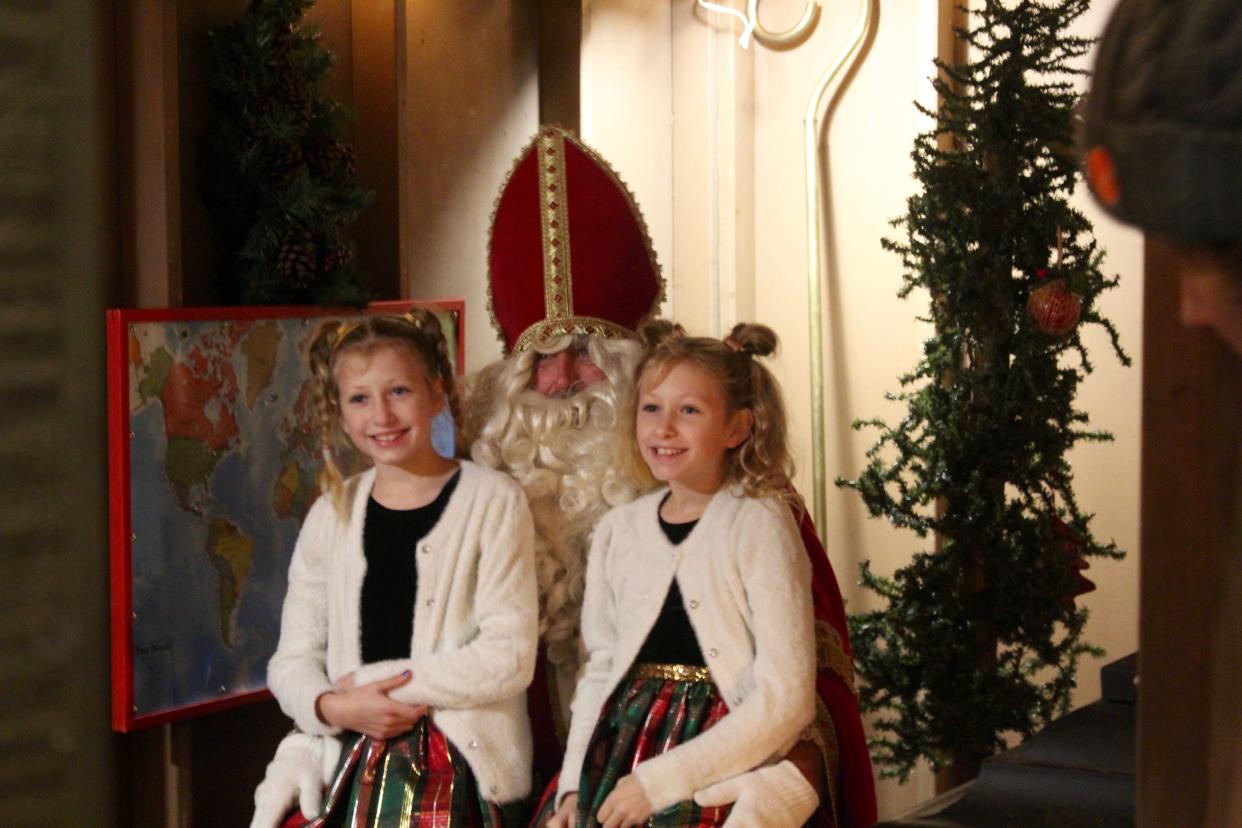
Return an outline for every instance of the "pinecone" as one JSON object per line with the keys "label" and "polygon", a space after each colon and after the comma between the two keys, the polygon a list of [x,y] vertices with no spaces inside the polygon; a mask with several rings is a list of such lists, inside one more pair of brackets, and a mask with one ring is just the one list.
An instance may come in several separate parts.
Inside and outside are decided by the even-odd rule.
{"label": "pinecone", "polygon": [[267,168],[268,181],[269,185],[278,187],[288,183],[306,161],[300,146],[295,143],[280,146],[274,149]]}
{"label": "pinecone", "polygon": [[274,96],[293,113],[295,126],[304,131],[309,124],[312,111],[312,103],[307,84],[304,79],[291,70],[282,73]]}
{"label": "pinecone", "polygon": [[310,232],[304,228],[296,228],[287,232],[282,239],[277,253],[276,270],[282,278],[291,282],[299,288],[305,288],[315,280],[317,273],[317,257],[313,238]]}
{"label": "pinecone", "polygon": [[260,126],[259,121],[255,114],[245,110],[240,119],[239,124],[242,144],[248,147],[253,145],[258,142],[260,134]]}
{"label": "pinecone", "polygon": [[277,22],[271,34],[272,53],[281,58],[287,58],[293,51],[296,29],[295,25],[289,21]]}
{"label": "pinecone", "polygon": [[329,178],[335,175],[340,167],[345,156],[345,148],[337,141],[328,139],[316,143],[307,152],[307,162],[313,175],[320,178]]}

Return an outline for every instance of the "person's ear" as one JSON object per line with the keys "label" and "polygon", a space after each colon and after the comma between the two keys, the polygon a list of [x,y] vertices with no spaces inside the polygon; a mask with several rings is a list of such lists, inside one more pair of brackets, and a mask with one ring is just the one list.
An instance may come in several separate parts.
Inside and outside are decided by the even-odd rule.
{"label": "person's ear", "polygon": [[752,431],[754,423],[754,417],[753,410],[749,408],[735,410],[730,417],[726,442],[727,447],[731,449],[736,448],[748,439]]}

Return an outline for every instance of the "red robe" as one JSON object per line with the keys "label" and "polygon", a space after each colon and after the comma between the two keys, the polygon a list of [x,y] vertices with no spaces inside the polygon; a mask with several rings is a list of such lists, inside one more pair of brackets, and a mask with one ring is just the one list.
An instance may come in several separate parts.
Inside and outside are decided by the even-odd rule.
{"label": "red robe", "polygon": [[[848,638],[843,601],[838,584],[809,512],[803,509],[795,509],[803,542],[812,566],[812,599],[816,619],[818,670],[816,683],[819,696],[831,716],[837,743],[837,808],[841,828],[863,828],[877,822],[877,809],[872,767],[857,700],[853,690],[853,660]],[[835,637],[824,628],[835,631]]]}
{"label": "red robe", "polygon": [[566,736],[557,729],[552,706],[556,693],[550,682],[549,669],[544,642],[540,637],[533,680],[527,691],[528,712],[532,729],[534,785],[533,790],[542,791],[541,786],[547,786],[558,774],[562,763],[564,747],[561,740]]}

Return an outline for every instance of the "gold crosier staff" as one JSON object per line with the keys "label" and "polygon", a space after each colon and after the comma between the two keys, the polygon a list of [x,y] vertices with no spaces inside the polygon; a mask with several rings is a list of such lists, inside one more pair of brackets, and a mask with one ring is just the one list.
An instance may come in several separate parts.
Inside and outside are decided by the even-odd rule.
{"label": "gold crosier staff", "polygon": [[835,81],[851,68],[870,32],[876,0],[862,0],[858,19],[848,42],[833,62],[824,72],[810,97],[804,118],[806,163],[806,211],[808,246],[808,309],[810,333],[810,356],[813,472],[813,518],[822,541],[825,535],[826,509],[824,398],[821,283],[822,213],[822,167],[819,149],[819,136],[823,130],[824,106],[828,91]]}

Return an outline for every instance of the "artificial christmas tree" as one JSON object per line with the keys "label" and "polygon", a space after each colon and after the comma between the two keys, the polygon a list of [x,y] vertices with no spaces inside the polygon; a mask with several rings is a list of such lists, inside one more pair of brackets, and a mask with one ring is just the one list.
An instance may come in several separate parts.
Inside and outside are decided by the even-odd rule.
{"label": "artificial christmas tree", "polygon": [[1072,599],[1084,589],[1083,556],[1121,557],[1115,545],[1096,541],[1075,498],[1067,453],[1078,441],[1109,440],[1111,435],[1086,429],[1087,415],[1073,406],[1078,384],[1092,368],[1080,334],[1084,325],[1102,325],[1118,358],[1129,364],[1112,324],[1097,311],[1097,296],[1117,283],[1100,272],[1101,258],[1086,218],[1067,203],[1076,183],[1077,161],[1072,152],[1075,61],[1091,43],[1068,33],[1070,24],[1087,9],[1088,0],[979,0],[960,36],[969,44],[970,59],[958,66],[942,65],[935,85],[942,101],[933,130],[917,137],[913,157],[921,191],[909,199],[904,241],[883,241],[904,262],[903,298],[919,287],[928,292],[933,333],[915,370],[901,378],[908,414],[893,427],[877,420],[855,425],[877,427],[881,433],[859,478],[838,483],[858,490],[870,510],[933,544],[891,577],[882,577],[863,564],[863,584],[887,600],[887,607],[851,617],[850,631],[866,710],[878,714],[872,752],[886,774],[904,778],[925,757],[953,784],[974,776],[982,759],[1005,745],[1006,735],[1028,735],[1067,706],[1079,655],[1098,652],[1081,639],[1087,614]]}
{"label": "artificial christmas tree", "polygon": [[371,198],[358,187],[352,149],[339,138],[347,113],[338,102],[322,97],[322,85],[332,66],[332,54],[318,44],[319,32],[300,21],[314,0],[253,0],[244,16],[236,23],[208,32],[206,42],[208,119],[199,154],[199,185],[209,211],[217,248],[216,292],[223,303],[361,305],[366,299],[345,230]]}

